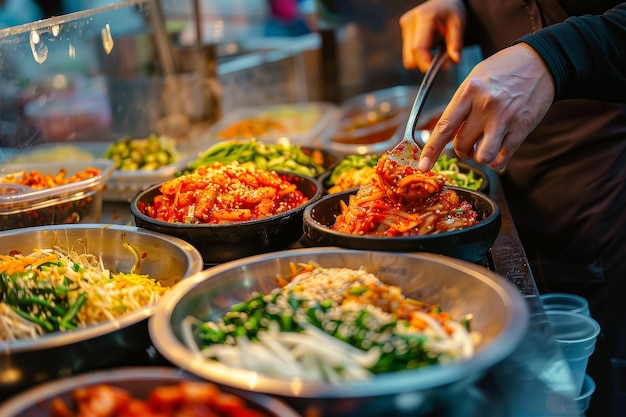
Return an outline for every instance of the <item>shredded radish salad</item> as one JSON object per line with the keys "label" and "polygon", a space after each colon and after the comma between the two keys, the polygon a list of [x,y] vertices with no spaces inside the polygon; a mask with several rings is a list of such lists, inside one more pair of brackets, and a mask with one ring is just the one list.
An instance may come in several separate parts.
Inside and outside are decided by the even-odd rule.
{"label": "shredded radish salad", "polygon": [[303,381],[337,383],[352,380],[363,380],[378,374],[466,360],[473,356],[480,335],[470,330],[470,315],[455,319],[436,305],[432,305],[404,296],[399,287],[385,284],[373,274],[361,269],[335,268],[324,268],[314,264],[292,265],[292,273],[288,277],[279,279],[280,287],[268,293],[255,293],[244,301],[234,306],[216,321],[203,321],[193,316],[187,316],[182,323],[184,343],[196,353],[229,366],[255,371],[272,377],[299,378]]}

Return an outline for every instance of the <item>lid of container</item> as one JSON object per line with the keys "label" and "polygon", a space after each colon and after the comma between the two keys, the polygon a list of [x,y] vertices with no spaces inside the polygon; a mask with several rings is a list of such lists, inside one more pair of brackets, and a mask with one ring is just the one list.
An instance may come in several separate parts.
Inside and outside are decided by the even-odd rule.
{"label": "lid of container", "polygon": [[[113,161],[105,159],[96,159],[87,161],[41,162],[10,164],[0,167],[0,211],[13,211],[21,206],[26,208],[42,201],[55,202],[73,197],[77,194],[100,189],[105,186],[115,167]],[[37,189],[17,183],[13,178],[18,178],[26,173],[37,172],[43,175],[56,175],[63,169],[68,177],[86,170],[90,167],[98,169],[99,173],[93,177],[60,185]]]}

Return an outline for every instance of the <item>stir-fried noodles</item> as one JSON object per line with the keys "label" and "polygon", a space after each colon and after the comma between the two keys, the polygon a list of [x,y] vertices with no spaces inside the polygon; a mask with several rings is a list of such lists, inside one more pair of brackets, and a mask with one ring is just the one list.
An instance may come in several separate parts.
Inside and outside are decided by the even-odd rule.
{"label": "stir-fried noodles", "polygon": [[145,275],[134,273],[113,273],[105,268],[100,257],[89,254],[82,254],[66,251],[58,247],[50,249],[38,249],[29,254],[14,252],[8,255],[0,255],[0,341],[9,341],[27,338],[35,338],[46,333],[76,329],[116,318],[154,302],[166,291],[168,287],[162,287],[159,282]]}
{"label": "stir-fried noodles", "polygon": [[344,268],[324,268],[310,263],[298,266],[292,265],[293,274],[285,279],[282,287],[267,293],[256,293],[241,303],[234,306],[217,320],[204,322],[191,315],[183,320],[183,337],[188,347],[206,358],[216,360],[233,367],[247,369],[278,377],[297,377],[307,381],[337,382],[370,378],[375,374],[409,369],[464,360],[473,356],[478,335],[469,331],[469,316],[455,319],[436,305],[432,305],[404,296],[399,287],[384,284],[375,275],[364,270]]}

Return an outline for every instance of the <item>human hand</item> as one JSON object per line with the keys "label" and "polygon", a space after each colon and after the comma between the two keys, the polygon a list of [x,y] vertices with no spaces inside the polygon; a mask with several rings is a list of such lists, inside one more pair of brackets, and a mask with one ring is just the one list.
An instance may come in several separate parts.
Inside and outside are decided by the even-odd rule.
{"label": "human hand", "polygon": [[400,17],[400,22],[403,46],[403,63],[406,69],[413,69],[417,68],[423,72],[428,70],[433,58],[431,51],[438,39],[443,38],[445,42],[448,54],[452,62],[456,63],[460,62],[463,43],[463,36],[466,20],[466,12],[465,7],[460,0],[429,0],[412,9]]}
{"label": "human hand", "polygon": [[553,78],[541,57],[528,44],[520,43],[502,50],[476,65],[459,87],[436,124],[420,156],[419,169],[425,172],[430,170],[448,142],[453,141],[454,150],[459,157],[465,159],[473,159],[480,164],[484,164],[497,171],[503,169],[521,144],[543,118],[553,102],[555,93]]}

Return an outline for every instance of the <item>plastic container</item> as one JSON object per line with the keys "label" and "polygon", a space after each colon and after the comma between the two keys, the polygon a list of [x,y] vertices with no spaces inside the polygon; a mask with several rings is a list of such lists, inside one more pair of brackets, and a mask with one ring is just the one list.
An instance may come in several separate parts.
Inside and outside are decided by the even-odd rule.
{"label": "plastic container", "polygon": [[104,201],[111,202],[130,202],[139,192],[144,190],[155,184],[166,181],[175,177],[176,173],[183,170],[191,159],[183,158],[172,164],[167,165],[155,170],[131,170],[129,171],[115,170],[111,176],[103,195]]}
{"label": "plastic container", "polygon": [[[173,163],[166,165],[154,170],[132,170],[126,171],[113,168],[112,172],[102,193],[102,199],[106,202],[130,202],[137,193],[155,184],[173,178],[178,171],[182,171],[197,155],[198,151],[202,148],[198,141],[191,141],[185,144],[177,145],[178,159]],[[91,161],[103,158],[108,146],[113,142],[67,142],[65,143],[48,143],[13,152],[10,161],[21,164],[30,164],[50,162],[62,163],[67,160]]]}
{"label": "plastic container", "polygon": [[567,293],[551,293],[547,294],[543,294],[539,297],[542,303],[545,311],[550,311],[554,310],[559,311],[568,311],[572,313],[589,316],[590,312],[588,302],[584,297],[578,295]]}
{"label": "plastic container", "polygon": [[583,413],[587,410],[590,404],[592,394],[595,392],[596,386],[595,381],[587,374],[585,374],[582,387],[580,394],[573,400],[577,405],[580,412]]}
{"label": "plastic container", "polygon": [[563,356],[570,368],[575,388],[575,392],[581,392],[589,358],[594,351],[597,338],[600,331],[600,326],[595,320],[587,316],[563,311],[547,311],[546,316],[553,332],[553,338],[562,350]]}
{"label": "plastic container", "polygon": [[[96,159],[83,162],[70,161],[62,162],[40,162],[17,164],[8,164],[0,167],[0,230],[5,230],[35,226],[59,224],[84,223],[99,223],[102,212],[103,190],[114,169],[114,162],[104,159]],[[48,188],[37,189],[7,182],[6,175],[13,174],[28,173],[34,171],[44,174],[57,175],[61,169],[65,169],[67,178],[85,170],[89,167],[100,169],[99,174],[91,178]]]}
{"label": "plastic container", "polygon": [[306,103],[284,104],[267,106],[245,107],[226,114],[204,134],[202,140],[210,145],[223,140],[231,140],[255,138],[261,141],[274,141],[284,137],[294,144],[312,146],[316,144],[321,144],[321,138],[326,129],[331,126],[338,114],[338,107],[330,103],[318,102],[308,102]]}

